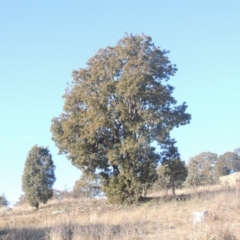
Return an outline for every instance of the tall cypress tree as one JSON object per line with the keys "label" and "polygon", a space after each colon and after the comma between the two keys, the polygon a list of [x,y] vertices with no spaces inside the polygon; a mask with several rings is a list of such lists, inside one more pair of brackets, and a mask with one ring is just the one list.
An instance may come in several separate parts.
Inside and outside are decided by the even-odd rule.
{"label": "tall cypress tree", "polygon": [[36,145],[29,151],[25,164],[24,172],[22,178],[22,189],[25,193],[26,198],[30,205],[37,208],[39,207],[39,203],[41,202],[45,204],[53,195],[53,189],[52,187],[56,179],[54,173],[55,167],[53,163],[52,157],[48,149],[49,148],[41,147]]}
{"label": "tall cypress tree", "polygon": [[154,45],[150,37],[143,35],[127,35],[114,46],[99,50],[87,63],[87,67],[78,71],[73,71],[73,80],[72,85],[66,92],[64,96],[65,100],[64,111],[60,116],[53,119],[51,129],[54,141],[62,154],[66,154],[71,163],[87,174],[92,174],[101,179],[102,188],[111,202],[133,202],[139,198],[143,188],[147,189],[157,178],[156,168],[160,159],[160,155],[153,146],[153,141],[161,146],[169,137],[170,132],[173,128],[189,123],[191,116],[185,112],[187,107],[185,103],[178,105],[172,94],[174,87],[166,83],[177,71],[176,66],[172,64],[167,57],[168,51],[162,50]]}

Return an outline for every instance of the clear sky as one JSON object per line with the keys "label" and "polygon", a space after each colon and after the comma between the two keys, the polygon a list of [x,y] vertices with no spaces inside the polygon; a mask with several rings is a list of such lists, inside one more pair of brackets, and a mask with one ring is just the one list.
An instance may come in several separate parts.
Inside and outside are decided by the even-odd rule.
{"label": "clear sky", "polygon": [[7,1],[1,0],[0,5],[0,154],[0,194],[4,192],[12,204],[21,196],[21,179],[26,158],[29,150],[36,144],[43,146],[49,146],[56,168],[56,174],[57,180],[53,188],[62,189],[71,189],[81,173],[64,157],[57,154],[58,150],[52,140],[50,131],[51,119],[62,112],[63,102],[62,96],[67,86],[67,82],[71,82],[71,76],[72,70],[85,67],[88,59],[96,53],[99,48],[115,45],[119,39],[123,37],[125,32],[136,34],[144,33],[151,36],[155,45],[170,51],[169,58],[179,69],[176,75],[170,79],[169,83],[175,87],[174,96],[179,103],[186,101],[188,106],[188,112],[192,114],[192,120],[190,124],[173,130],[171,136],[175,138],[183,160],[188,161],[190,157],[194,156],[204,151],[209,151],[220,155],[228,151],[232,151],[240,146],[239,126],[240,122],[239,98],[240,80],[239,66],[240,62],[240,1],[236,0],[193,0],[128,0],[114,1],[110,0],[68,1],[45,0],[37,1],[24,0],[20,1],[12,0]]}

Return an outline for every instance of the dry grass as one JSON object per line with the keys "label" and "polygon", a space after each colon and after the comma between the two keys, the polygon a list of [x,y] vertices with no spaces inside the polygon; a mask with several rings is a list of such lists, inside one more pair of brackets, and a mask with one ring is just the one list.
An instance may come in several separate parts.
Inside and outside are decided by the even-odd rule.
{"label": "dry grass", "polygon": [[[0,211],[0,240],[24,239],[67,240],[69,239],[76,240],[80,239],[89,240],[101,239],[106,240],[119,239],[123,240],[158,239],[165,240],[163,239],[179,240],[183,239],[196,240],[231,240],[240,239],[240,200],[239,202],[240,193],[238,188],[231,188],[228,186],[215,186],[202,188],[181,190],[177,192],[179,196],[176,200],[170,196],[166,196],[164,192],[155,193],[150,195],[153,198],[144,203],[127,206],[121,206],[108,204],[107,200],[71,199],[60,201],[51,201],[46,205],[42,205],[38,211],[36,211],[27,206],[15,207],[12,212],[8,212]],[[193,212],[207,209],[209,213],[209,217],[204,223],[193,226]]]}
{"label": "dry grass", "polygon": [[239,184],[239,181],[237,180],[240,180],[240,172],[239,172],[225,176],[220,177],[220,181],[222,185],[223,184],[227,185],[234,186],[237,184]]}

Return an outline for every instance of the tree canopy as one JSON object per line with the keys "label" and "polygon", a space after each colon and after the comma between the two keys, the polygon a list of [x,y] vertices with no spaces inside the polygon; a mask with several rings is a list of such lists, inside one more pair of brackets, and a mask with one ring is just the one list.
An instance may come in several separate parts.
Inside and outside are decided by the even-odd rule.
{"label": "tree canopy", "polygon": [[49,148],[42,147],[35,145],[29,152],[27,158],[25,162],[24,172],[22,178],[22,188],[25,193],[25,197],[29,204],[37,208],[39,207],[39,203],[41,202],[45,204],[53,195],[53,191],[52,187],[56,179],[54,173],[55,167],[52,160],[52,157],[48,149]]}
{"label": "tree canopy", "polygon": [[64,94],[65,102],[63,112],[60,116],[52,119],[51,131],[60,154],[65,154],[71,162],[85,173],[93,175],[101,180],[102,189],[111,202],[131,202],[137,200],[141,194],[143,186],[147,188],[157,179],[156,169],[161,157],[152,143],[156,143],[160,148],[168,144],[170,131],[174,128],[189,123],[191,116],[186,112],[187,104],[183,103],[179,105],[172,95],[174,87],[168,84],[168,80],[177,72],[176,65],[172,64],[167,56],[168,51],[156,47],[149,36],[141,35],[126,35],[113,47],[107,47],[98,51],[87,63],[87,67],[73,72],[73,82]]}
{"label": "tree canopy", "polygon": [[188,165],[188,176],[186,180],[186,184],[190,186],[208,185],[216,184],[218,181],[218,177],[215,173],[214,169],[218,158],[217,154],[209,152],[203,152],[191,158]]}
{"label": "tree canopy", "polygon": [[157,170],[158,176],[157,184],[160,188],[165,189],[172,189],[172,193],[174,197],[175,195],[175,189],[180,188],[181,188],[183,184],[186,179],[188,172],[187,173],[187,168],[184,161],[182,161],[178,159],[172,159],[174,160],[170,160],[161,165]]}
{"label": "tree canopy", "polygon": [[85,174],[82,174],[79,180],[76,181],[73,190],[73,197],[92,198],[96,197],[101,195],[100,187],[98,181],[90,176]]}
{"label": "tree canopy", "polygon": [[180,155],[178,151],[178,148],[173,145],[177,142],[173,139],[169,139],[169,140],[168,144],[164,146],[164,149],[161,154],[161,166],[159,166],[157,170],[158,178],[157,182],[156,183],[157,187],[163,189],[172,189],[172,193],[174,197],[175,195],[175,189],[177,188],[181,188],[183,183],[185,180],[187,176],[187,168],[185,164],[185,162],[180,160]]}
{"label": "tree canopy", "polygon": [[[220,155],[216,163],[215,167],[215,171],[218,176],[228,175],[232,173],[240,171],[240,158],[238,154],[234,152],[227,152],[221,155]],[[234,150],[237,151],[239,150]]]}

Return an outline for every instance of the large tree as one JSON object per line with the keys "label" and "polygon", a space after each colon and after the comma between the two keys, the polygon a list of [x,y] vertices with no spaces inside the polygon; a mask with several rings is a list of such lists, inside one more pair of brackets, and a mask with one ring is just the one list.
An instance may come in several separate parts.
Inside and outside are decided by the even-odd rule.
{"label": "large tree", "polygon": [[56,179],[54,173],[55,167],[53,163],[52,157],[48,149],[49,148],[42,147],[35,145],[29,152],[27,158],[25,162],[24,172],[22,178],[22,188],[25,193],[25,197],[29,204],[37,208],[39,207],[39,203],[41,202],[45,204],[53,195],[53,189],[52,187]]}
{"label": "large tree", "polygon": [[218,181],[218,176],[215,174],[214,167],[216,163],[217,159],[217,154],[209,152],[203,152],[191,158],[188,165],[188,176],[186,180],[186,184],[189,186],[210,185],[216,184]]}
{"label": "large tree", "polygon": [[68,159],[77,167],[87,174],[91,174],[100,178],[103,190],[111,202],[131,202],[137,200],[141,194],[143,187],[148,188],[156,179],[156,168],[161,156],[152,145],[153,141],[161,147],[169,137],[170,132],[173,128],[189,123],[190,115],[185,112],[187,107],[185,103],[178,105],[172,94],[174,88],[166,82],[177,72],[176,66],[172,64],[167,57],[168,51],[162,50],[154,45],[150,37],[143,35],[126,35],[114,46],[99,50],[96,55],[89,59],[86,67],[73,72],[73,82],[64,95],[65,101],[63,113],[58,117],[53,118],[51,129],[55,143],[59,149],[59,153],[66,154]]}
{"label": "large tree", "polygon": [[219,156],[216,163],[215,168],[215,173],[219,176],[228,175],[232,173],[240,171],[240,157],[237,153],[233,152],[227,152],[222,155]]}

